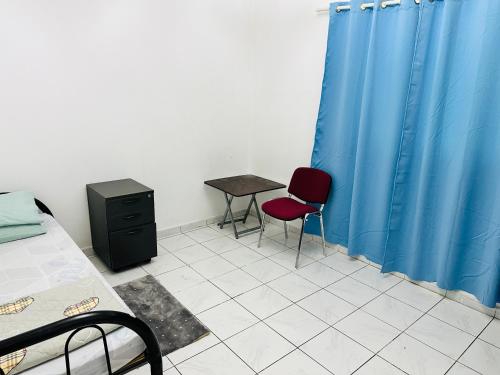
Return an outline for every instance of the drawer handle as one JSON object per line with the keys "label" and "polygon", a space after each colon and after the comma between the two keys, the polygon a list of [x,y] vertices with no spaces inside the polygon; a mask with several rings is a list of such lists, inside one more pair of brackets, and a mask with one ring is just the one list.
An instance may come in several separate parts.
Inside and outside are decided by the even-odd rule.
{"label": "drawer handle", "polygon": [[142,229],[135,229],[137,230],[132,230],[126,233],[129,235],[134,235],[139,233],[142,232]]}
{"label": "drawer handle", "polygon": [[130,199],[126,199],[122,201],[122,204],[127,205],[131,205],[136,203],[141,199],[139,198],[128,198]]}
{"label": "drawer handle", "polygon": [[141,215],[139,214],[131,214],[133,215],[126,216],[122,218],[123,220],[128,221],[134,220],[136,219]]}

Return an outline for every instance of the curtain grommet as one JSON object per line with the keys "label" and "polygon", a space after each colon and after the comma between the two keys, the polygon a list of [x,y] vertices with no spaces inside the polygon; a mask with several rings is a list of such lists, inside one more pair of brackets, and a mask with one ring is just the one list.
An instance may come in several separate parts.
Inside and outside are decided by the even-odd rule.
{"label": "curtain grommet", "polygon": [[364,3],[360,4],[360,9],[364,11],[368,9],[373,9],[375,5],[374,1],[369,3]]}

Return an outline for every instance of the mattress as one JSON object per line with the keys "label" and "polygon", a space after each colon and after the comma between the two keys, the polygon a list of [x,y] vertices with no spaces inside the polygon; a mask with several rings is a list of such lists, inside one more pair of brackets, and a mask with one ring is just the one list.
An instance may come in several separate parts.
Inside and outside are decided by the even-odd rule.
{"label": "mattress", "polygon": [[[47,229],[47,234],[26,239],[0,244],[0,304],[5,303],[30,294],[38,292],[93,276],[101,279],[111,293],[130,314],[132,314],[125,304],[64,230],[52,216],[44,214],[44,225]],[[141,339],[131,330],[122,327],[107,335],[108,349],[113,370],[116,370],[144,351],[145,346]],[[97,340],[70,353],[71,375],[103,375],[107,372],[102,340]],[[22,372],[27,375],[61,375],[66,374],[64,356],[62,356]]]}

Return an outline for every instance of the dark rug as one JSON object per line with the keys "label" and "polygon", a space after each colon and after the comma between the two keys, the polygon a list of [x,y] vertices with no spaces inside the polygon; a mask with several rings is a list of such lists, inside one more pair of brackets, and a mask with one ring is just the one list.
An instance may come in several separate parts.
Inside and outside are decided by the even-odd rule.
{"label": "dark rug", "polygon": [[143,277],[121,285],[114,287],[115,290],[136,316],[148,324],[155,334],[160,345],[162,355],[165,355],[192,343],[208,334],[209,330],[197,320],[197,318],[183,306],[151,275],[148,275]]}

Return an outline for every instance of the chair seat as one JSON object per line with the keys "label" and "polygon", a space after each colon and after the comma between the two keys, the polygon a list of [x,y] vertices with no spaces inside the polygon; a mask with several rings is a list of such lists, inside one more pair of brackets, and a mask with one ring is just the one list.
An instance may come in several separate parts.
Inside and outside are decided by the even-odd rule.
{"label": "chair seat", "polygon": [[307,214],[314,213],[318,211],[316,207],[306,204],[300,202],[291,198],[279,198],[268,201],[262,204],[262,210],[267,214],[277,219],[285,221],[289,221],[304,217]]}

